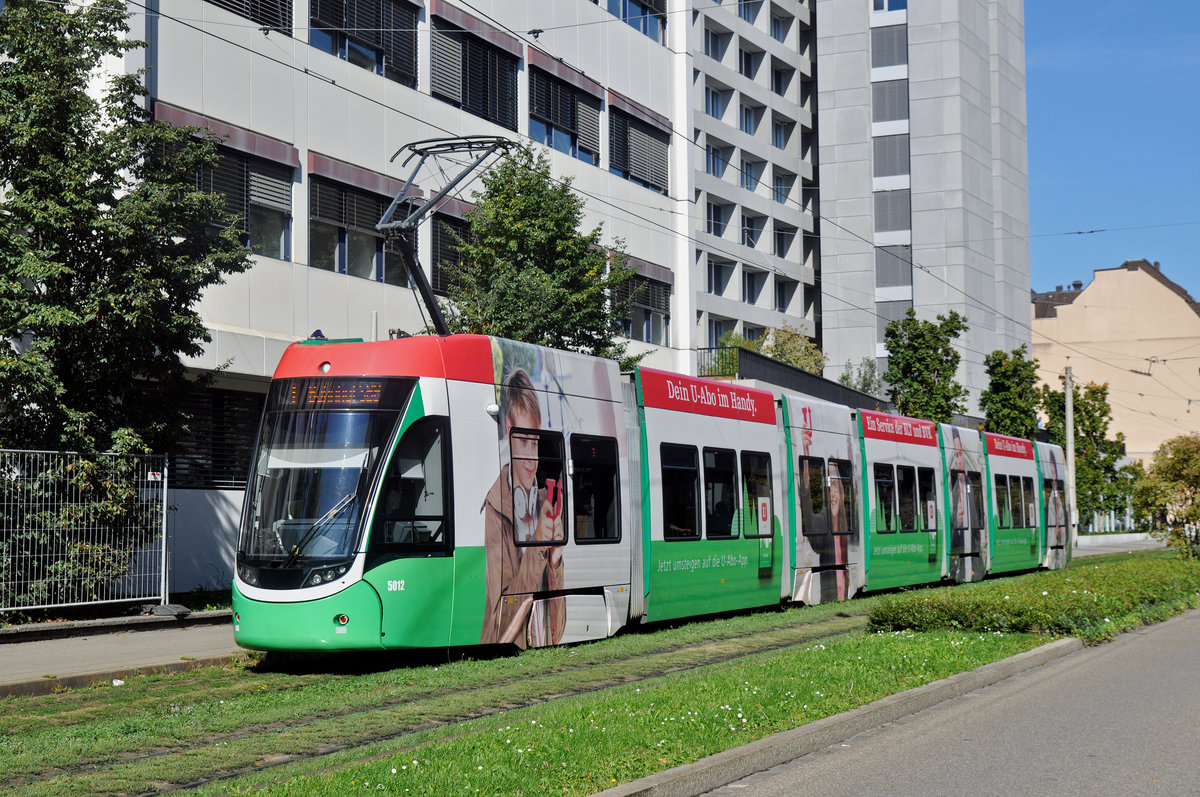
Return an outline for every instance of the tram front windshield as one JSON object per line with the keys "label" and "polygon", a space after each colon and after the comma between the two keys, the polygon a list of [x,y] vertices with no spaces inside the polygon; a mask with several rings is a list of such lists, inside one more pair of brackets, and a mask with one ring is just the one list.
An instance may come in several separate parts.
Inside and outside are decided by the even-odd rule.
{"label": "tram front windshield", "polygon": [[307,568],[316,564],[352,558],[357,548],[370,485],[415,381],[384,379],[362,380],[300,379],[275,382],[268,398],[248,494],[239,549],[239,563],[275,569]]}

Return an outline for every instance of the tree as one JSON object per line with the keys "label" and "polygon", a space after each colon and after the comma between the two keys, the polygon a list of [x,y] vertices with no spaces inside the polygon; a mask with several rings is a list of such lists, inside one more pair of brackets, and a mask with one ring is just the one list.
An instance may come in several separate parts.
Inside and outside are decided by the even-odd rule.
{"label": "tree", "polygon": [[1200,559],[1200,535],[1196,532],[1200,523],[1200,434],[1192,433],[1168,439],[1156,451],[1151,465],[1136,482],[1133,489],[1133,503],[1139,518],[1146,520],[1162,531],[1169,545],[1191,559]]}
{"label": "tree", "polygon": [[[741,333],[730,331],[725,333],[718,343],[719,350],[744,349],[758,353],[809,373],[821,375],[827,360],[824,354],[813,341],[797,329],[786,322],[780,327],[767,329],[762,336],[752,340],[744,337]],[[736,350],[731,359],[722,350],[718,355],[716,367],[722,374],[737,370]]]}
{"label": "tree", "polygon": [[812,374],[819,375],[823,373],[827,360],[826,356],[813,341],[797,329],[786,322],[781,327],[769,329],[765,336],[766,340],[762,350],[765,355]]}
{"label": "tree", "polygon": [[[1118,432],[1113,440],[1108,438],[1111,416],[1107,384],[1086,383],[1073,385],[1073,409],[1075,433],[1075,466],[1076,502],[1081,518],[1087,519],[1096,513],[1124,511],[1130,497],[1130,481],[1120,476],[1117,464],[1124,446],[1124,435]],[[1038,390],[1040,405],[1046,416],[1045,430],[1052,442],[1066,448],[1065,392],[1044,385]]]}
{"label": "tree", "polygon": [[889,384],[889,397],[900,414],[938,422],[951,422],[954,416],[963,412],[967,390],[954,380],[961,356],[952,344],[968,328],[965,318],[955,311],[936,317],[936,322],[918,320],[913,309],[909,308],[905,318],[890,322],[885,330],[885,345],[890,359],[883,379]]}
{"label": "tree", "polygon": [[571,188],[571,181],[552,179],[548,157],[521,151],[507,157],[483,177],[484,190],[476,195],[476,206],[467,214],[468,234],[459,242],[462,264],[449,264],[448,296],[454,312],[449,322],[454,332],[487,334],[619,360],[625,357],[626,344],[617,341],[623,319],[628,315],[629,299],[618,299],[618,288],[634,275],[619,241],[607,247],[601,244],[602,226],[580,233],[583,202]]}
{"label": "tree", "polygon": [[198,173],[215,162],[215,147],[190,131],[151,121],[141,74],[124,74],[105,80],[103,94],[88,93],[102,60],[144,44],[126,40],[125,2],[102,0],[76,6],[28,0],[8,0],[0,14],[0,341],[0,442],[0,446],[84,450],[164,444],[178,427],[178,397],[190,387],[180,355],[198,356],[209,337],[195,308],[203,289],[248,266],[248,254],[226,218],[223,198],[196,190]]}
{"label": "tree", "polygon": [[985,416],[985,429],[990,432],[1031,439],[1037,432],[1038,385],[1037,372],[1037,360],[1029,358],[1027,346],[1023,344],[1009,353],[997,349],[986,356],[984,362],[990,384],[980,393],[979,405]]}
{"label": "tree", "polygon": [[875,359],[871,357],[864,357],[856,367],[848,359],[843,372],[839,377],[838,381],[845,386],[862,393],[880,398],[885,392],[885,385],[878,372],[878,367]]}

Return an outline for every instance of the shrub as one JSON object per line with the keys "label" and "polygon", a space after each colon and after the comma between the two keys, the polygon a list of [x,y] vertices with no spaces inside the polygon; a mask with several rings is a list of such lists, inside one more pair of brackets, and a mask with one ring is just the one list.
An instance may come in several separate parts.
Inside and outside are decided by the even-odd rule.
{"label": "shrub", "polygon": [[1176,559],[1142,557],[1115,562],[1095,561],[1065,570],[980,583],[948,589],[911,591],[884,599],[869,613],[869,627],[875,631],[956,629],[983,632],[1022,632],[1080,637],[1091,644],[1143,623],[1156,621],[1197,605],[1200,591],[1200,563]]}

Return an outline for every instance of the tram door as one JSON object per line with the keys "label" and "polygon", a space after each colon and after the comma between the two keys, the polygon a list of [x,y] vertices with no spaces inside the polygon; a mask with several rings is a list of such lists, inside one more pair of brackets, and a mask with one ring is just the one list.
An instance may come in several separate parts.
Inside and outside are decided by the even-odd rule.
{"label": "tram door", "polygon": [[846,407],[803,396],[789,395],[783,399],[789,472],[793,475],[789,489],[796,510],[789,514],[789,533],[794,565],[791,577],[791,600],[809,605],[847,599],[857,593],[863,586],[861,504],[855,474],[858,470],[858,446],[850,411]]}

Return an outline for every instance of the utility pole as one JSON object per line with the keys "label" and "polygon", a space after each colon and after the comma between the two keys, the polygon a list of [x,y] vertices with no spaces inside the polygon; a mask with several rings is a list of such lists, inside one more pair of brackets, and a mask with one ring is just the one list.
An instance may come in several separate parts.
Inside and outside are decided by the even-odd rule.
{"label": "utility pole", "polygon": [[1067,364],[1064,374],[1065,421],[1066,443],[1066,463],[1068,514],[1070,540],[1072,549],[1077,541],[1077,534],[1078,514],[1076,501],[1075,468],[1075,461],[1073,393],[1073,381],[1072,368]]}

